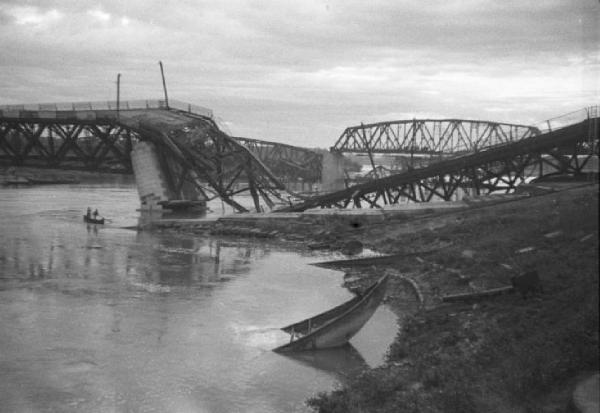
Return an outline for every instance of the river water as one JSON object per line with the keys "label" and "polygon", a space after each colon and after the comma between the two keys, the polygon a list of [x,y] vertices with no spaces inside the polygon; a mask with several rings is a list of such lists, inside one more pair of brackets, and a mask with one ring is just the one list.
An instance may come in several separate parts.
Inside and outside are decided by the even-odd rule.
{"label": "river water", "polygon": [[[382,362],[386,349],[395,336],[397,317],[383,305],[347,348],[284,357],[271,351],[289,338],[277,328],[328,309],[352,297],[342,286],[343,273],[308,265],[312,262],[342,258],[271,243],[165,233],[137,232],[122,227],[137,225],[139,201],[133,183],[114,183],[12,188],[0,188],[0,412],[305,412],[305,400],[321,391],[333,389],[349,375]],[[85,225],[81,215],[89,205],[111,219],[103,226]]]}

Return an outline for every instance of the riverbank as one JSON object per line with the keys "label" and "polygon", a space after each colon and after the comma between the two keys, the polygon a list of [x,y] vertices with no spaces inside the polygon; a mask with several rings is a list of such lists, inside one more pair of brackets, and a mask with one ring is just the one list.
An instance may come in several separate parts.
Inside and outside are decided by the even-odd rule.
{"label": "riverbank", "polygon": [[[484,197],[443,205],[393,207],[382,211],[316,211],[293,215],[261,214],[233,216],[217,221],[164,221],[162,229],[212,233],[220,235],[262,237],[303,244],[307,247],[339,250],[351,255],[364,247],[381,253],[399,255],[397,259],[367,266],[346,266],[346,287],[359,291],[386,271],[392,275],[388,288],[386,303],[406,315],[407,286],[416,288],[422,307],[404,320],[383,367],[366,371],[343,388],[311,399],[310,405],[320,412],[492,412],[565,411],[578,377],[598,368],[598,185],[555,183],[530,187],[515,195]],[[533,270],[539,274],[543,291],[525,299],[515,293],[453,303],[443,302],[445,296],[511,286],[510,276]]]}
{"label": "riverbank", "polygon": [[0,186],[10,186],[17,185],[21,186],[34,185],[44,185],[90,183],[125,182],[129,183],[134,181],[133,175],[128,175],[105,173],[93,171],[59,170],[61,169],[46,169],[31,167],[0,166]]}
{"label": "riverbank", "polygon": [[[412,289],[421,301],[421,308],[404,319],[383,367],[366,371],[341,389],[315,397],[308,402],[318,412],[494,412],[565,411],[578,378],[598,368],[598,186],[582,183],[556,182],[525,186],[516,194],[475,198],[453,203],[399,206],[378,210],[347,211],[319,210],[295,214],[252,214],[234,215],[216,220],[167,220],[154,224],[154,229],[217,234],[221,236],[268,238],[303,245],[307,248],[336,250],[352,256],[364,248],[383,254],[395,254],[398,258],[365,266],[341,265],[340,269],[346,271],[346,288],[359,291],[386,272],[391,274],[386,299],[387,304],[401,315],[414,308],[414,297],[407,297]],[[511,276],[537,270],[544,291],[525,298],[513,293],[451,303],[444,301],[444,297],[511,286]]]}
{"label": "riverbank", "polygon": [[[385,271],[393,273],[396,279],[407,278],[415,282],[423,298],[423,309],[404,320],[383,367],[367,371],[342,389],[318,395],[309,402],[318,412],[497,412],[566,411],[577,379],[582,373],[598,370],[598,186],[567,188],[563,186],[560,191],[503,203],[400,222],[389,222],[365,227],[359,238],[365,246],[384,253],[417,253],[380,266],[350,270],[347,277],[365,285]],[[469,302],[447,303],[441,299],[446,295],[478,291],[510,285],[510,276],[529,270],[537,270],[544,292],[524,299],[519,294],[507,294]],[[405,287],[403,282],[391,282],[388,291],[388,300],[393,308]]]}

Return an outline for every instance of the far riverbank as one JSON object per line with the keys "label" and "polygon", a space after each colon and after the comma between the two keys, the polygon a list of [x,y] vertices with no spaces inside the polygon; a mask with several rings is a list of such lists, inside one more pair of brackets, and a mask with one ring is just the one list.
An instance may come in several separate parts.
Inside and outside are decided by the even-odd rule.
{"label": "far riverbank", "polygon": [[0,166],[0,186],[5,185],[36,185],[94,183],[108,183],[112,182],[127,183],[134,183],[135,179],[133,175],[114,174],[110,173],[104,173],[93,171],[86,171],[51,169],[46,169],[30,167]]}

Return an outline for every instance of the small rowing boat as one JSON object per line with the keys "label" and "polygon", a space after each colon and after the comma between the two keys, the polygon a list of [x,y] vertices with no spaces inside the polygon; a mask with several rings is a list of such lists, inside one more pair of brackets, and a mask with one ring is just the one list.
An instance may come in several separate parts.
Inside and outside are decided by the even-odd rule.
{"label": "small rowing boat", "polygon": [[290,342],[274,349],[275,352],[284,352],[312,350],[336,347],[346,344],[364,325],[371,317],[381,302],[385,294],[388,277],[386,274],[369,287],[360,295],[330,310],[299,322],[282,328],[282,330],[290,334]]}
{"label": "small rowing boat", "polygon": [[104,218],[99,218],[101,219],[96,218],[96,219],[92,217],[88,217],[87,215],[83,215],[83,218],[84,222],[94,224],[104,224]]}

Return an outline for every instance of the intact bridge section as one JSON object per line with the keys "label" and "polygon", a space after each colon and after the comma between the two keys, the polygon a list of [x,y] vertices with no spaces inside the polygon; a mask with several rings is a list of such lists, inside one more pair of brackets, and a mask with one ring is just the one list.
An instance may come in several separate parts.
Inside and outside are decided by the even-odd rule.
{"label": "intact bridge section", "polygon": [[[412,119],[363,124],[346,128],[330,150],[343,154],[367,155],[371,165],[371,170],[368,175],[352,179],[348,177],[350,183],[380,178],[402,170],[425,166],[446,158],[475,152],[493,146],[513,142],[537,135],[541,132],[537,127],[524,125],[475,120],[451,119]],[[389,157],[393,154],[393,163],[387,166],[379,164],[375,157],[382,154]]]}
{"label": "intact bridge section", "polygon": [[480,149],[516,141],[540,134],[540,129],[531,126],[484,121],[453,119],[415,119],[365,124],[346,128],[331,149],[335,151],[350,153],[382,153],[428,155],[455,155],[476,152]]}

